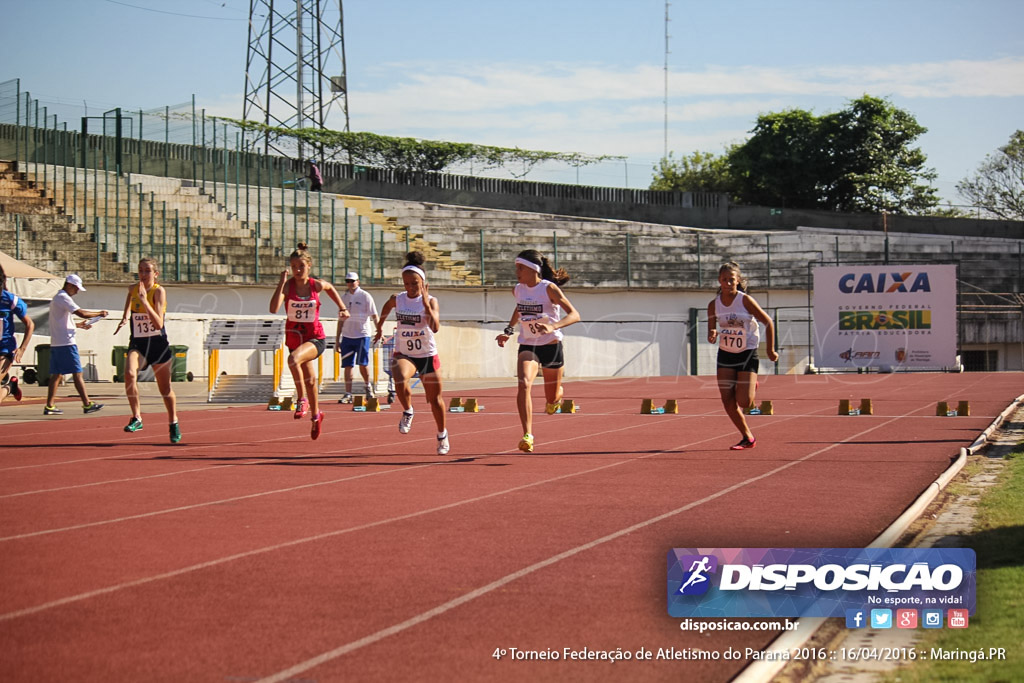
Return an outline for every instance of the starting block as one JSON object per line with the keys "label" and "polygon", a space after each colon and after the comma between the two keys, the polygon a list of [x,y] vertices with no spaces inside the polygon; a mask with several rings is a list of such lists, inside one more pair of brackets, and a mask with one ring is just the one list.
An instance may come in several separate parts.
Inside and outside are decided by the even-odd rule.
{"label": "starting block", "polygon": [[749,415],[773,415],[773,404],[771,400],[762,400],[759,407],[757,406],[753,406],[745,412]]}
{"label": "starting block", "polygon": [[838,415],[873,415],[873,406],[872,399],[868,398],[861,399],[860,408],[852,408],[850,399],[841,399],[839,402]]}
{"label": "starting block", "polygon": [[477,398],[468,398],[464,400],[460,398],[452,398],[449,404],[449,412],[458,413],[477,413],[484,410],[485,406],[479,404]]}
{"label": "starting block", "polygon": [[280,400],[279,404],[280,406],[280,410],[289,411],[293,411],[295,407],[293,401],[293,397],[290,396]]}
{"label": "starting block", "polygon": [[640,413],[653,415],[668,414],[678,414],[678,403],[676,399],[668,399],[663,407],[655,406],[653,399],[643,399],[641,406]]}
{"label": "starting block", "polygon": [[272,411],[280,411],[282,408],[278,397],[274,396],[269,401],[267,406],[267,410]]}
{"label": "starting block", "polygon": [[944,401],[937,402],[936,411],[936,416],[969,416],[970,412],[969,401],[959,401],[956,409],[950,409],[948,402]]}
{"label": "starting block", "polygon": [[559,411],[561,413],[575,413],[579,410],[579,406],[571,399],[564,399],[561,404]]}
{"label": "starting block", "polygon": [[375,397],[367,398],[360,396],[354,398],[359,400],[354,400],[353,411],[360,412],[380,412],[381,409],[380,400]]}

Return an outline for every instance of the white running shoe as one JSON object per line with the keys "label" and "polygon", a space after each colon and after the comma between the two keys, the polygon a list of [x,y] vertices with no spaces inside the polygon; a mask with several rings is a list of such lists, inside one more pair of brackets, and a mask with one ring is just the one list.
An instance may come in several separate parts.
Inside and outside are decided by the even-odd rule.
{"label": "white running shoe", "polygon": [[450,450],[450,445],[448,435],[438,438],[437,443],[437,455],[447,455]]}
{"label": "white running shoe", "polygon": [[372,383],[366,383],[365,396],[367,399],[376,397],[375,389]]}
{"label": "white running shoe", "polygon": [[406,434],[410,432],[414,416],[414,414],[408,413],[403,412],[401,420],[399,424],[399,433]]}

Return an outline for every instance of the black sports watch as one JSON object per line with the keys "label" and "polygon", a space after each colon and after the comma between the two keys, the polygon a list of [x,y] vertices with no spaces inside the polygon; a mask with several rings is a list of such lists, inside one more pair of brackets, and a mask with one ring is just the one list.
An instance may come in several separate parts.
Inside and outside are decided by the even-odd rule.
{"label": "black sports watch", "polygon": [[516,329],[512,326],[510,325],[505,327],[503,332],[507,336],[511,336],[514,334],[515,330]]}

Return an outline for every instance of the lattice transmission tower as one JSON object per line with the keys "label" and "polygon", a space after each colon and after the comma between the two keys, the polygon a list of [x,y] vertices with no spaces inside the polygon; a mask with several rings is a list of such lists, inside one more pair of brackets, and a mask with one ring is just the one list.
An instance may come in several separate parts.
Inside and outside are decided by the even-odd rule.
{"label": "lattice transmission tower", "polygon": [[[250,5],[243,119],[291,129],[327,127],[328,117],[340,108],[344,130],[349,131],[348,99],[343,26],[342,0],[250,0]],[[286,149],[283,141],[273,142],[263,134],[246,140],[253,149],[262,146],[264,152],[274,151],[303,157],[311,151],[299,142],[298,149]]]}

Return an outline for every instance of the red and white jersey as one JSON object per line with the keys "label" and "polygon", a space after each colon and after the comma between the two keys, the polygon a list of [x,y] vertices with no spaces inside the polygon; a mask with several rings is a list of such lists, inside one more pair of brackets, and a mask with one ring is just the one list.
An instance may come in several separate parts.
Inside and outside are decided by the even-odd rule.
{"label": "red and white jersey", "polygon": [[395,352],[408,357],[425,358],[437,355],[436,341],[433,330],[429,327],[422,295],[414,298],[409,297],[407,293],[403,292],[395,295],[395,306],[397,325],[394,336],[395,346]]}
{"label": "red and white jersey", "polygon": [[524,345],[545,345],[555,343],[563,339],[563,333],[559,330],[543,334],[537,331],[536,326],[537,321],[552,324],[561,318],[561,307],[551,301],[547,288],[553,283],[542,279],[537,285],[530,287],[521,283],[517,284],[514,289],[514,296],[516,300],[516,309],[519,314],[520,330],[517,343]]}
{"label": "red and white jersey", "polygon": [[285,312],[287,316],[286,331],[286,337],[290,349],[306,341],[325,338],[325,332],[319,317],[320,303],[320,298],[316,288],[317,281],[311,278],[309,282],[310,290],[310,297],[299,297],[296,292],[296,284],[294,280],[290,280],[286,288],[285,299]]}

